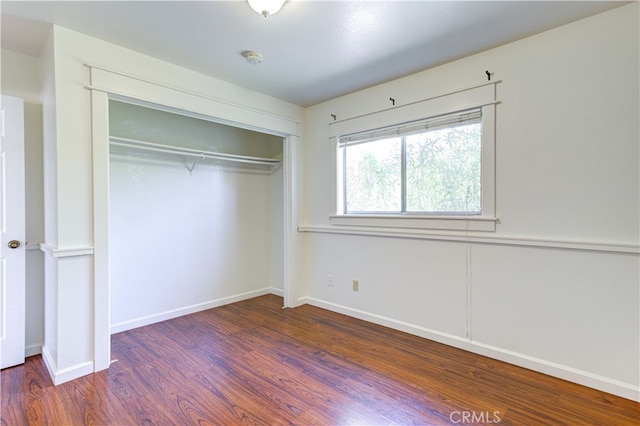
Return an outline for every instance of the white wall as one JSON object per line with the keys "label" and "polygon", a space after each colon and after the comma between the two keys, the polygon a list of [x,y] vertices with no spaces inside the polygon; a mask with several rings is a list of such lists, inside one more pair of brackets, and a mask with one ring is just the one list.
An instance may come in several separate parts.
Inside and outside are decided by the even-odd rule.
{"label": "white wall", "polygon": [[39,62],[37,58],[7,50],[2,50],[1,56],[2,93],[19,97],[24,99],[25,143],[26,227],[27,250],[26,255],[26,356],[40,353],[44,335],[43,321],[44,311],[44,275],[43,256],[39,249],[39,243],[44,240],[43,199],[42,114],[41,88],[39,72]]}
{"label": "white wall", "polygon": [[[303,237],[305,301],[635,399],[640,400],[639,249],[640,200],[639,151],[639,52],[638,3],[633,4],[448,64],[308,108],[305,119],[305,192]],[[381,236],[383,229],[368,230],[330,225],[334,146],[329,140],[330,113],[343,119],[387,108],[389,95],[402,105],[486,80],[485,69],[493,72],[498,85],[496,156],[496,209],[499,220],[495,233],[428,232]],[[351,291],[352,279],[360,280],[360,292]],[[329,273],[335,276],[334,288],[326,285]]]}

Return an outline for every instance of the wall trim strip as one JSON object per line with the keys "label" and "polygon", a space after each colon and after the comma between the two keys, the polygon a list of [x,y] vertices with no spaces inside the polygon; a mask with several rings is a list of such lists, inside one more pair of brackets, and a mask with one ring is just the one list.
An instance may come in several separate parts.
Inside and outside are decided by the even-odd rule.
{"label": "wall trim strip", "polygon": [[[426,102],[436,99],[455,94],[491,85],[496,85],[503,82],[501,80],[495,80],[491,81],[487,81],[451,90],[447,92],[437,94],[429,97],[404,104],[394,105],[391,107],[385,108],[338,120],[329,123],[330,126],[339,123],[364,117],[382,112],[393,110]],[[500,101],[494,100],[476,106],[478,107],[486,105],[501,103]],[[471,106],[463,109],[471,109],[475,106]]]}
{"label": "wall trim strip", "polygon": [[57,258],[71,257],[86,256],[90,256],[94,254],[94,247],[73,247],[61,248],[55,247],[41,242],[40,246],[40,250],[52,257]]}
{"label": "wall trim strip", "polygon": [[406,230],[386,228],[373,228],[340,226],[340,227],[309,225],[299,225],[298,232],[364,236],[409,239],[415,239],[483,244],[546,248],[582,251],[640,255],[640,246],[616,244],[606,244],[598,242],[585,242],[506,237],[486,236],[476,236],[457,233],[432,233],[414,229]]}

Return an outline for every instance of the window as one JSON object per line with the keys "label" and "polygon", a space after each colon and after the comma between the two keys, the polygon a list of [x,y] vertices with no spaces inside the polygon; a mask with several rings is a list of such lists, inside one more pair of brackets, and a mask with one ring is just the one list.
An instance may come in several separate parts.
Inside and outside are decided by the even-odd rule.
{"label": "window", "polygon": [[482,215],[482,116],[480,107],[475,109],[377,130],[342,136],[338,143],[339,170],[342,186],[340,205],[342,214],[412,214],[435,215]]}
{"label": "window", "polygon": [[491,81],[422,99],[407,100],[405,104],[370,112],[365,104],[349,117],[329,122],[329,136],[336,150],[334,202],[330,219],[332,225],[362,227],[344,232],[396,232],[411,233],[410,229],[422,230],[426,229],[460,231],[495,231],[497,220],[495,216],[495,132],[498,81]]}

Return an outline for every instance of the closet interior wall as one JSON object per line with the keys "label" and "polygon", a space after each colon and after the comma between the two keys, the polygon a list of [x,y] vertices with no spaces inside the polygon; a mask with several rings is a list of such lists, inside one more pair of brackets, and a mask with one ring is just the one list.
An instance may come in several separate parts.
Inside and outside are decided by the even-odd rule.
{"label": "closet interior wall", "polygon": [[[268,293],[283,294],[283,180],[282,163],[283,141],[280,137],[168,112],[112,100],[109,104],[110,162],[109,237],[111,332],[118,332],[185,314]],[[214,158],[217,154],[233,156],[223,160]]]}

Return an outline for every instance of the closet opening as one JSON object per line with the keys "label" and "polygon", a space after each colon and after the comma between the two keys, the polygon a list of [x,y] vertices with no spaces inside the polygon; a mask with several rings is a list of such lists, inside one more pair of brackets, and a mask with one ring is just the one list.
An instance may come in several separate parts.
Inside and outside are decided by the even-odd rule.
{"label": "closet opening", "polygon": [[271,293],[283,296],[285,279],[285,153],[286,136],[233,126],[204,117],[118,99],[108,99],[109,164],[108,169],[108,235],[109,313],[111,334],[233,302]]}

